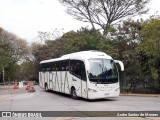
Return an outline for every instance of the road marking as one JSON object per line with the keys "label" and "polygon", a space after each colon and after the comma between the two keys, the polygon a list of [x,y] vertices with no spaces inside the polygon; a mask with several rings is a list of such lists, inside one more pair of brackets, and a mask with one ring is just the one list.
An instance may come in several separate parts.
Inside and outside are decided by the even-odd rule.
{"label": "road marking", "polygon": [[71,120],[76,117],[59,117],[55,120]]}

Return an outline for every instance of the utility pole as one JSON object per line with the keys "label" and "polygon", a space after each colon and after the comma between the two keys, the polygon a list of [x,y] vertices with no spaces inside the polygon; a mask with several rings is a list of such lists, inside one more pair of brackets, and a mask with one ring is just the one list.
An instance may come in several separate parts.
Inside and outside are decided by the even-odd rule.
{"label": "utility pole", "polygon": [[4,67],[2,68],[3,76],[3,82],[5,86],[5,84],[4,74],[5,70],[4,72]]}

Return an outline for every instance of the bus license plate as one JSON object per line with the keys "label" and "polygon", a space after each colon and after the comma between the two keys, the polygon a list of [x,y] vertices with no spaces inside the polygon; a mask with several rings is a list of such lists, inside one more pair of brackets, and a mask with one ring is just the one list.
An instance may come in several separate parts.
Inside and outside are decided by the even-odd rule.
{"label": "bus license plate", "polygon": [[110,94],[108,93],[104,94],[107,96]]}

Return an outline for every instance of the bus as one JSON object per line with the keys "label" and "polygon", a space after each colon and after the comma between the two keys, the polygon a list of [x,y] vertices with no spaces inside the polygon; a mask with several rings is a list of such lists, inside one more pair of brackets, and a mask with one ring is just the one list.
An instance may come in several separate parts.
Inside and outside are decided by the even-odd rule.
{"label": "bus", "polygon": [[65,55],[64,55],[59,58],[46,60],[40,62],[39,67],[39,85],[47,91],[51,90],[54,91],[63,93],[68,94],[70,94],[73,99],[78,99],[76,98],[80,97],[88,99],[96,99],[112,97],[118,97],[120,93],[119,76],[119,71],[117,65],[117,63],[119,67],[122,72],[124,70],[124,66],[122,62],[118,60],[113,60],[113,58],[105,53],[104,52],[96,51],[82,51],[80,52],[73,53]]}

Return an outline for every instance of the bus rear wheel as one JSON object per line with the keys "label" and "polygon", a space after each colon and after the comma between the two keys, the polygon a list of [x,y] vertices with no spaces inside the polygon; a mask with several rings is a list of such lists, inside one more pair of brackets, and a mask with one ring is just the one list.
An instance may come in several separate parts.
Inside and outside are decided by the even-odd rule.
{"label": "bus rear wheel", "polygon": [[45,85],[45,91],[48,92],[49,90],[48,91],[48,86],[46,82]]}
{"label": "bus rear wheel", "polygon": [[73,99],[77,99],[78,98],[77,95],[76,90],[73,86],[71,89],[71,96]]}

